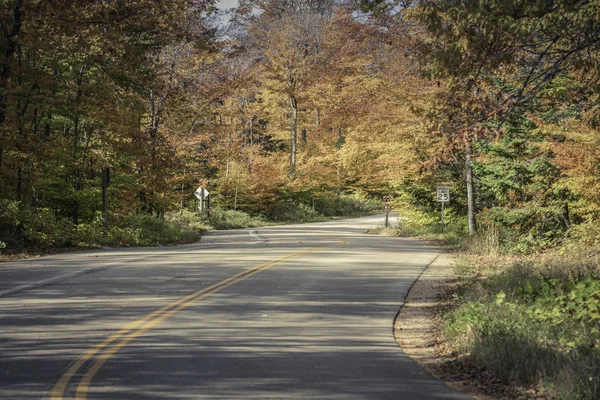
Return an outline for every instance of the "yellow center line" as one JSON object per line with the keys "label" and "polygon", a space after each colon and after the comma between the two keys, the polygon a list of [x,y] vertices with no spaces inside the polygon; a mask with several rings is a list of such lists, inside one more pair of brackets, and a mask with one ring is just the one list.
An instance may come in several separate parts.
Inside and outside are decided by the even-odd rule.
{"label": "yellow center line", "polygon": [[75,400],[86,400],[89,386],[93,378],[102,367],[117,351],[125,346],[131,341],[174,314],[198,301],[222,290],[249,277],[254,275],[282,262],[310,253],[323,249],[318,249],[313,249],[290,255],[285,257],[262,265],[250,271],[246,274],[232,280],[226,280],[216,285],[217,287],[207,292],[205,292],[181,304],[175,308],[157,317],[142,328],[125,336],[121,341],[102,353],[94,362],[82,379],[77,389],[76,393]]}
{"label": "yellow center line", "polygon": [[[252,276],[273,266],[294,258],[317,251],[323,250],[323,248],[316,248],[289,255],[273,261],[262,264],[252,269],[244,271],[215,284],[173,302],[132,323],[126,327],[110,336],[102,342],[85,352],[61,377],[53,389],[51,395],[50,400],[63,400],[64,394],[71,380],[86,363],[95,357],[94,361],[83,377],[76,391],[76,400],[82,400],[86,399],[89,386],[94,376],[109,359],[120,349],[127,345],[130,341],[146,332],[154,326],[183,309],[200,300]],[[121,339],[118,343],[109,346],[112,342],[116,342]]]}
{"label": "yellow center line", "polygon": [[81,367],[103,348],[132,330],[142,325],[158,315],[179,304],[213,289],[218,286],[237,278],[247,273],[249,271],[244,271],[235,275],[209,287],[182,298],[155,311],[143,318],[134,322],[110,336],[105,340],[87,351],[64,373],[53,389],[50,400],[62,400],[64,393],[69,382]]}

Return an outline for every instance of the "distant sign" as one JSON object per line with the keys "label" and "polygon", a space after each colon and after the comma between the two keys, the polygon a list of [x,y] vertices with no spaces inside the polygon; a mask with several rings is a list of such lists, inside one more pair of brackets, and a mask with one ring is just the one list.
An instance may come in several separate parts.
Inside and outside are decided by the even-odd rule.
{"label": "distant sign", "polygon": [[449,202],[450,200],[450,187],[448,186],[437,186],[437,201],[440,202]]}
{"label": "distant sign", "polygon": [[385,205],[387,205],[391,204],[392,200],[393,200],[393,196],[383,196],[383,201]]}
{"label": "distant sign", "polygon": [[208,198],[209,194],[208,190],[203,187],[199,187],[194,193],[195,197],[199,200],[205,200]]}

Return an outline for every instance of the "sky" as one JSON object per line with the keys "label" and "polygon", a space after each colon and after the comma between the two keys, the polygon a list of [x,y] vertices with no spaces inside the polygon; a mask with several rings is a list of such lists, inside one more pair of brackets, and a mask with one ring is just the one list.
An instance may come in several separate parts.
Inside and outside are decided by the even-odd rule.
{"label": "sky", "polygon": [[217,8],[224,10],[232,8],[237,6],[237,0],[218,0],[216,4]]}

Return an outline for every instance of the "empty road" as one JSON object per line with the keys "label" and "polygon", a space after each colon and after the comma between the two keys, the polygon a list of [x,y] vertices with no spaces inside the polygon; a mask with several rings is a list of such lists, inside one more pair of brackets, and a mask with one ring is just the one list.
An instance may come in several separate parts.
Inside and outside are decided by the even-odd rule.
{"label": "empty road", "polygon": [[382,216],[349,220],[209,233],[197,244],[167,248],[137,248],[79,252],[0,264],[0,399],[345,399],[398,399],[407,400],[466,399],[429,375],[402,353],[393,336],[393,321],[412,283],[436,256],[439,250],[418,240],[364,235],[366,229],[382,223]]}

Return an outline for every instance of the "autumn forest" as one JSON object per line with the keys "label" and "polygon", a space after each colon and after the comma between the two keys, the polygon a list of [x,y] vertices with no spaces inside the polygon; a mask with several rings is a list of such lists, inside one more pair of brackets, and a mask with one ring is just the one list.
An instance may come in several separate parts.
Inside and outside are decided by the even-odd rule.
{"label": "autumn forest", "polygon": [[[453,252],[456,280],[441,298],[446,300],[435,318],[441,332],[437,341],[455,362],[451,371],[467,369],[470,380],[503,385],[503,398],[600,399],[600,13],[600,0],[242,0],[232,10],[222,10],[214,0],[0,0],[0,259],[77,248],[169,245],[196,242],[206,230],[314,221],[384,212],[383,196],[397,217],[393,228],[378,227],[371,233],[427,238]],[[449,203],[436,202],[436,187],[449,187]],[[200,204],[194,193],[199,188],[207,199]]]}
{"label": "autumn forest", "polygon": [[[85,245],[99,243],[134,244],[135,226],[165,229],[164,221],[190,224],[197,214],[194,190],[201,185],[209,189],[214,218],[257,217],[266,221],[299,220],[380,210],[382,195],[394,195],[394,208],[406,218],[406,229],[439,229],[439,204],[435,200],[436,184],[450,185],[452,198],[446,209],[446,221],[457,233],[499,228],[503,246],[523,253],[550,247],[581,226],[593,225],[599,216],[599,87],[600,5],[597,1],[421,1],[245,0],[230,12],[217,9],[212,1],[192,0],[37,1],[5,0],[1,2],[0,101],[0,240],[6,248]],[[103,219],[102,170],[111,175],[106,197],[107,214]]]}

